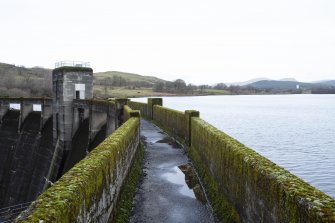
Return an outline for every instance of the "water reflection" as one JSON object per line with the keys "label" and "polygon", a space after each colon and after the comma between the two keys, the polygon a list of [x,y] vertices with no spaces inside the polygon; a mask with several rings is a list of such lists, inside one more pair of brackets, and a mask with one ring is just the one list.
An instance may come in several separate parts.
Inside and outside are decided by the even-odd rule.
{"label": "water reflection", "polygon": [[205,194],[201,186],[195,171],[192,166],[188,163],[189,164],[185,164],[178,166],[173,167],[170,172],[163,175],[167,180],[175,184],[181,185],[182,186],[179,190],[180,193],[184,195],[192,198],[196,198],[198,200],[203,204],[206,204],[207,202]]}

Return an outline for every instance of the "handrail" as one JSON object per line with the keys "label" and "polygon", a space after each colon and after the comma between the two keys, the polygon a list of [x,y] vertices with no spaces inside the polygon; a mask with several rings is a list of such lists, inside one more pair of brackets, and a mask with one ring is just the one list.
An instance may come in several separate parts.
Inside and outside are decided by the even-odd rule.
{"label": "handrail", "polygon": [[90,68],[90,63],[88,62],[81,61],[77,61],[63,60],[65,61],[56,62],[55,64],[55,68],[63,67],[67,66],[74,67],[83,67]]}

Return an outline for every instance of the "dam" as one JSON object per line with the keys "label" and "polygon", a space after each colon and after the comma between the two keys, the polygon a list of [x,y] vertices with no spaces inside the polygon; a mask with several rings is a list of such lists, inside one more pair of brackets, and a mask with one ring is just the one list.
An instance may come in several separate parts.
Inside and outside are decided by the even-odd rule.
{"label": "dam", "polygon": [[[181,153],[188,155],[188,159],[176,155],[175,160],[182,159],[181,163],[176,163],[185,174],[192,168],[196,171],[192,175],[199,180],[197,188],[204,189],[203,200],[209,203],[208,212],[204,211],[205,221],[236,222],[335,222],[335,200],[299,178],[202,120],[198,111],[194,110],[179,111],[164,107],[161,98],[148,98],[147,103],[134,102],[127,99],[101,100],[92,100],[92,68],[60,66],[53,71],[54,95],[52,99],[1,99],[0,113],[2,122],[0,130],[2,143],[7,147],[1,148],[2,166],[1,181],[2,207],[33,201],[29,207],[16,218],[15,222],[113,222],[120,218],[118,213],[126,192],[125,187],[132,182],[132,170],[134,165],[147,155],[144,166],[148,179],[152,176],[149,167],[156,162],[154,169],[168,167],[164,163],[148,158],[149,152],[169,155],[171,150],[163,143],[178,144],[180,148],[176,154]],[[151,186],[147,187],[140,184],[144,194],[135,194],[134,207],[135,212],[128,216],[132,222],[143,221],[158,222],[167,220],[166,209],[161,209],[171,196],[159,195]],[[193,210],[172,215],[182,223],[193,218],[183,218]],[[158,210],[166,210],[159,214],[151,213],[143,214],[142,210],[155,206]],[[156,131],[160,137],[149,139],[146,131]],[[151,202],[146,203],[146,193],[152,193],[156,195]],[[11,109],[11,104],[20,104],[20,110]],[[172,137],[168,140],[161,137],[163,131]],[[34,105],[41,105],[41,111],[34,111]],[[165,183],[157,187],[164,187],[168,184],[154,178],[152,183],[159,181]],[[144,176],[142,184],[151,184]],[[23,191],[12,188],[20,184]],[[141,136],[146,145],[141,145]],[[190,182],[187,175],[184,180]],[[186,163],[190,166],[178,165]],[[181,204],[173,203],[177,207]]]}

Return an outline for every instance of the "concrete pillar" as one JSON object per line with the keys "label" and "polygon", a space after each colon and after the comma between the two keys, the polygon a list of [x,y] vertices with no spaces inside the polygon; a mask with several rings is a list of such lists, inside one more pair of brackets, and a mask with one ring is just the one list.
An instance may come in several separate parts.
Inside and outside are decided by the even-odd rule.
{"label": "concrete pillar", "polygon": [[117,127],[116,124],[117,124],[116,117],[116,106],[113,106],[112,104],[108,106],[107,114],[107,118],[106,133],[106,137],[110,135],[111,134],[115,131]]}
{"label": "concrete pillar", "polygon": [[41,131],[44,125],[47,121],[52,115],[53,114],[52,107],[52,102],[51,100],[47,100],[43,99],[41,102],[41,118],[42,122],[41,120],[40,131]]}
{"label": "concrete pillar", "polygon": [[162,106],[163,105],[163,101],[162,98],[148,98],[148,113],[149,119],[153,120],[153,111],[154,105],[158,105]]}
{"label": "concrete pillar", "polygon": [[106,123],[107,121],[107,113],[103,112],[96,111],[94,110],[94,106],[93,104],[93,109],[91,115],[90,123],[91,122],[89,126],[89,136],[90,142],[89,140],[90,144],[94,139],[97,134]]}
{"label": "concrete pillar", "polygon": [[193,110],[186,110],[185,112],[186,120],[187,124],[186,122],[186,129],[187,133],[186,136],[186,140],[185,142],[187,146],[190,146],[191,144],[191,121],[192,117],[199,117],[200,115],[199,111]]}
{"label": "concrete pillar", "polygon": [[0,100],[0,123],[2,123],[2,120],[4,116],[7,112],[9,109],[9,104],[8,100],[4,99],[5,100],[1,99]]}
{"label": "concrete pillar", "polygon": [[120,99],[115,99],[116,107],[116,126],[117,124],[116,128],[117,128],[122,125],[123,121],[123,106],[127,104],[129,99],[119,98]]}
{"label": "concrete pillar", "polygon": [[21,99],[21,103],[20,110],[21,108],[20,123],[20,127],[19,131],[21,131],[22,126],[24,122],[24,121],[29,114],[30,113],[33,111],[33,103],[31,102],[26,101],[22,100]]}

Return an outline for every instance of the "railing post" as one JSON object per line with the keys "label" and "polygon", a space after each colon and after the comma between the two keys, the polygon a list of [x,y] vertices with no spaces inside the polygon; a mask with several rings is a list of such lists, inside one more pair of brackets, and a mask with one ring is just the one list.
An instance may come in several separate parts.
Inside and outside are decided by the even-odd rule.
{"label": "railing post", "polygon": [[199,117],[200,115],[199,111],[193,110],[187,110],[185,111],[186,123],[186,132],[187,132],[186,136],[186,140],[185,142],[187,146],[190,146],[191,144],[191,121],[192,117]]}
{"label": "railing post", "polygon": [[154,105],[158,105],[162,106],[163,105],[163,101],[162,98],[148,98],[148,116],[150,120],[153,120],[153,111]]}

